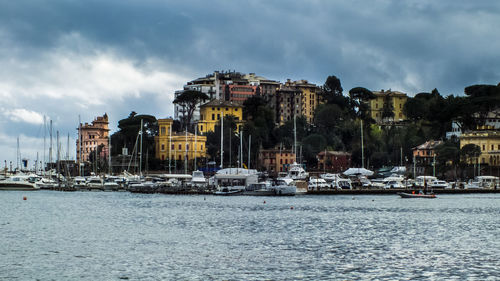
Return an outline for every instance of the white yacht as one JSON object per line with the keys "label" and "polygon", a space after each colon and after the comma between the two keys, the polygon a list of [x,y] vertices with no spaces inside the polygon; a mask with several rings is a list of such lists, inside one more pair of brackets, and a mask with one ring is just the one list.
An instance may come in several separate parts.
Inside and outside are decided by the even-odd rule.
{"label": "white yacht", "polygon": [[286,181],[282,180],[275,180],[277,181],[273,182],[270,188],[274,190],[275,194],[275,195],[282,196],[292,196],[296,195],[297,191],[297,188],[294,182],[287,183]]}
{"label": "white yacht", "polygon": [[434,180],[435,181],[438,180],[437,177],[433,176],[417,176],[414,183],[415,187],[421,188],[430,187],[430,186]]}
{"label": "white yacht", "polygon": [[451,188],[450,184],[443,180],[435,180],[431,182],[430,187],[431,188]]}
{"label": "white yacht", "polygon": [[39,188],[42,189],[52,189],[58,186],[58,182],[51,178],[45,177],[43,178],[42,178],[36,183]]}
{"label": "white yacht", "polygon": [[[327,182],[324,178],[310,178],[308,184],[308,189],[311,190],[320,190],[327,189],[329,188],[329,184]],[[336,179],[332,179],[332,181],[334,180]]]}
{"label": "white yacht", "polygon": [[202,171],[194,171],[193,170],[191,179],[190,184],[192,188],[203,189],[205,189],[207,186],[207,181]]}
{"label": "white yacht", "polygon": [[97,190],[103,190],[104,188],[103,180],[101,177],[97,176],[93,176],[89,178],[88,179],[87,183],[87,187],[88,189]]}
{"label": "white yacht", "polygon": [[32,190],[39,190],[39,188],[36,184],[37,177],[36,176],[28,175],[14,175],[0,181],[0,190],[21,190],[25,191]]}
{"label": "white yacht", "polygon": [[469,181],[465,186],[466,189],[477,188],[479,188],[496,189],[500,187],[499,177],[493,176],[476,176],[473,180]]}
{"label": "white yacht", "polygon": [[232,168],[225,168],[227,169],[222,169],[217,172],[212,179],[213,183],[217,190],[214,194],[219,195],[230,195],[243,192],[250,184],[258,183],[258,175],[257,171],[252,169]]}
{"label": "white yacht", "polygon": [[337,190],[348,189],[352,189],[352,187],[351,180],[349,179],[341,178],[339,175],[335,180],[331,182],[331,188]]}
{"label": "white yacht", "polygon": [[292,178],[294,180],[305,180],[307,179],[309,175],[305,170],[302,165],[295,162],[292,164],[290,164],[288,171],[288,177]]}

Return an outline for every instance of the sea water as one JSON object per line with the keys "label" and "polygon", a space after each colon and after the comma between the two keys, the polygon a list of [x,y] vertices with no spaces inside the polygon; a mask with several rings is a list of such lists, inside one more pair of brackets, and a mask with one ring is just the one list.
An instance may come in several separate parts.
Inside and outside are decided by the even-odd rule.
{"label": "sea water", "polygon": [[125,192],[111,192],[1,191],[0,196],[0,280],[230,280],[368,280],[498,280],[500,276],[500,194],[462,195],[439,195],[437,199],[402,199],[395,195],[262,197],[235,196],[231,197],[148,194],[133,194]]}

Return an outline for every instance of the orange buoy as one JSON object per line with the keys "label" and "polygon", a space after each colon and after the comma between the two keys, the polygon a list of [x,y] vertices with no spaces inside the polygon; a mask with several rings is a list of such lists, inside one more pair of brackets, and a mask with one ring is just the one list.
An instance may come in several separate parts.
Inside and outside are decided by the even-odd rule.
{"label": "orange buoy", "polygon": [[27,197],[25,196],[23,196],[23,200],[27,200]]}

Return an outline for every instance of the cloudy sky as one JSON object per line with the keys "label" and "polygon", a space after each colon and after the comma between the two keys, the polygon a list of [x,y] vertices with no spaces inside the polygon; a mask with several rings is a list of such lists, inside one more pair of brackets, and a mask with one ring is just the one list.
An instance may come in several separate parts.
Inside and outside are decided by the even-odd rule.
{"label": "cloudy sky", "polygon": [[66,152],[67,135],[70,135],[70,157],[74,159],[76,129],[80,117],[83,122],[91,122],[95,116],[108,113],[112,132],[116,130],[118,120],[125,118],[132,111],[153,115],[159,118],[173,116],[173,92],[188,81],[219,70],[234,70],[245,73],[252,72],[274,80],[303,79],[322,85],[328,75],[338,76],[346,92],[353,87],[362,86],[372,90],[388,89],[399,90],[412,95],[437,88],[443,95],[461,95],[465,86],[481,83],[498,84],[500,74],[500,36],[500,1],[423,0],[391,1],[387,0],[347,1],[322,0],[294,1],[235,1],[185,0],[179,1],[157,0],[64,0],[56,1],[17,0],[0,2],[0,162],[16,161],[16,140],[19,136],[21,156],[32,160],[43,155],[44,117],[53,120],[54,131],[60,131],[63,156]]}

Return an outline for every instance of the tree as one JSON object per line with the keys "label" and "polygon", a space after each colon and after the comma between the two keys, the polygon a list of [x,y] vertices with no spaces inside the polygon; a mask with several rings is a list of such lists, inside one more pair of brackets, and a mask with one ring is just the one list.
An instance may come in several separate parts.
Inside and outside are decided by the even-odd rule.
{"label": "tree", "polygon": [[498,85],[475,85],[469,86],[464,89],[465,94],[468,96],[468,102],[467,106],[473,114],[477,115],[476,121],[478,121],[477,125],[483,125],[482,123],[485,119],[488,113],[493,110],[499,107],[500,101],[500,84]]}
{"label": "tree", "polygon": [[357,116],[356,117],[360,118],[365,121],[371,119],[369,115],[369,101],[376,97],[373,92],[365,88],[361,87],[357,87],[350,89],[349,94],[351,101],[351,106],[354,110]]}
{"label": "tree", "polygon": [[[130,154],[136,146],[136,154],[139,150],[139,144],[135,142],[138,140],[138,135],[141,128],[141,119],[143,123],[143,155],[147,153],[149,161],[153,161],[155,153],[155,149],[154,136],[158,136],[158,126],[157,119],[151,115],[142,115],[138,114],[133,110],[128,117],[119,121],[118,126],[119,130],[111,136],[112,148],[112,155],[116,155],[121,154],[123,147],[127,148]],[[148,167],[154,167],[154,165],[148,164]]]}
{"label": "tree", "polygon": [[199,91],[190,90],[186,90],[181,94],[174,99],[173,103],[182,106],[185,110],[185,114],[183,118],[183,129],[189,128],[193,115],[195,109],[198,104],[205,101],[209,98],[206,94]]}
{"label": "tree", "polygon": [[327,104],[336,104],[343,109],[349,109],[349,101],[347,97],[343,96],[343,89],[340,80],[335,76],[333,75],[328,77],[323,86],[323,96]]}
{"label": "tree", "polygon": [[474,162],[480,155],[481,153],[481,149],[478,145],[474,144],[468,144],[463,146],[460,150],[460,155],[463,162],[470,164]]}
{"label": "tree", "polygon": [[[453,168],[454,172],[454,178],[457,174],[456,169],[460,161],[460,156],[459,141],[455,138],[450,139],[444,142],[436,148],[436,152],[437,156],[436,155],[437,164],[440,166],[439,171],[447,171],[449,167]],[[448,165],[449,162],[452,165]]]}

